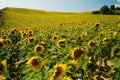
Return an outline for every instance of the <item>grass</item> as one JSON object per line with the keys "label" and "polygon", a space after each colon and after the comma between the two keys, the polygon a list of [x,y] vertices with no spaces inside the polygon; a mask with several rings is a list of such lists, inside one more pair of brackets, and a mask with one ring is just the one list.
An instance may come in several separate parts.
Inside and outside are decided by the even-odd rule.
{"label": "grass", "polygon": [[108,80],[119,80],[120,68],[119,60],[120,56],[120,22],[119,18],[120,18],[118,15],[94,15],[90,12],[78,13],[71,13],[55,12],[51,12],[36,10],[20,8],[6,8],[1,10],[0,23],[1,23],[0,27],[0,63],[1,61],[0,68],[0,79],[5,78],[7,79],[20,80],[73,80],[77,79],[84,80],[97,80],[101,79]]}

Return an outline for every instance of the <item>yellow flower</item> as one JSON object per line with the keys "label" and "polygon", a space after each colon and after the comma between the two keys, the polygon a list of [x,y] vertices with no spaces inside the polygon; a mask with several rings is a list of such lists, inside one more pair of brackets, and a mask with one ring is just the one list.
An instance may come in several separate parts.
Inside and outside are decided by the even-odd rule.
{"label": "yellow flower", "polygon": [[0,76],[0,80],[6,80],[6,77],[5,77],[1,75]]}
{"label": "yellow flower", "polygon": [[111,40],[110,38],[104,38],[103,41],[104,44],[108,44]]}
{"label": "yellow flower", "polygon": [[56,40],[60,37],[58,35],[54,35],[52,38],[52,40]]}
{"label": "yellow flower", "polygon": [[11,34],[16,34],[18,32],[16,28],[14,28],[11,30]]}
{"label": "yellow flower", "polygon": [[3,48],[4,47],[4,43],[2,38],[0,38],[0,48]]}
{"label": "yellow flower", "polygon": [[80,41],[78,42],[82,41],[82,35],[80,35],[77,37],[77,41]]}
{"label": "yellow flower", "polygon": [[12,41],[10,39],[6,39],[6,41],[8,45],[12,44]]}
{"label": "yellow flower", "polygon": [[53,74],[50,78],[50,80],[59,80],[64,76],[66,69],[66,64],[62,64],[54,66],[55,70]]}
{"label": "yellow flower", "polygon": [[36,45],[34,49],[34,52],[38,54],[44,53],[42,52],[45,50],[43,46],[37,45]]}
{"label": "yellow flower", "polygon": [[92,48],[94,48],[96,46],[97,42],[93,40],[92,40],[88,42],[88,45]]}
{"label": "yellow flower", "polygon": [[65,45],[67,41],[65,40],[67,39],[61,39],[63,40],[59,40],[57,43],[57,45],[59,48]]}
{"label": "yellow flower", "polygon": [[33,71],[41,68],[44,66],[47,60],[47,59],[43,61],[39,61],[37,57],[34,57],[30,58],[26,64],[31,67]]}
{"label": "yellow flower", "polygon": [[21,33],[23,39],[24,38],[27,36],[27,33]]}
{"label": "yellow flower", "polygon": [[73,49],[75,50],[71,50],[72,54],[71,57],[73,58],[80,59],[86,52],[86,50],[82,48],[77,47],[75,48]]}
{"label": "yellow flower", "polygon": [[34,44],[36,40],[36,37],[32,37],[28,38],[28,44]]}
{"label": "yellow flower", "polygon": [[95,24],[95,27],[99,27],[100,25],[99,21],[98,23]]}
{"label": "yellow flower", "polygon": [[7,70],[7,59],[6,61],[5,59],[1,62],[2,66],[1,72],[6,72]]}

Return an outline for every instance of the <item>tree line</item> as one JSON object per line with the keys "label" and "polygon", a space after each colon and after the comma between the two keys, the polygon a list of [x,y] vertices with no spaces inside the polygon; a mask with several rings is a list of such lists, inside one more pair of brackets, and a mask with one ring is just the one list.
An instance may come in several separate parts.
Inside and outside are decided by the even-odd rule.
{"label": "tree line", "polygon": [[91,13],[96,14],[111,14],[120,15],[120,7],[115,7],[115,5],[111,5],[110,7],[106,5],[103,6],[99,9],[101,10],[94,11]]}

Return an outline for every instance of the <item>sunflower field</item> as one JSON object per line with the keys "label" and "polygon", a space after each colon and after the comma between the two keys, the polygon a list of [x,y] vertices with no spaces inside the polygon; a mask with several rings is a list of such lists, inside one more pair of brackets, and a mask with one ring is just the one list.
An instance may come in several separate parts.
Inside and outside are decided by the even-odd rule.
{"label": "sunflower field", "polygon": [[24,9],[14,8],[6,8],[0,11],[0,80],[119,80],[120,78],[120,16],[118,15],[94,15],[90,12],[80,13],[66,13],[50,12],[35,10]]}

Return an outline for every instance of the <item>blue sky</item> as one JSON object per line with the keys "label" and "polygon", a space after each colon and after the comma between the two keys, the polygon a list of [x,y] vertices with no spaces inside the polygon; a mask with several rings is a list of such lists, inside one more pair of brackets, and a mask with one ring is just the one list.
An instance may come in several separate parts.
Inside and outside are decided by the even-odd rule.
{"label": "blue sky", "polygon": [[[4,0],[0,0],[0,9],[7,7],[13,7],[26,8],[37,9],[49,11],[53,11],[66,12],[82,12],[87,11],[96,10],[100,9],[101,6],[106,5],[110,6],[110,5],[114,4],[118,4],[117,0]],[[118,0],[119,2],[120,0]]]}

